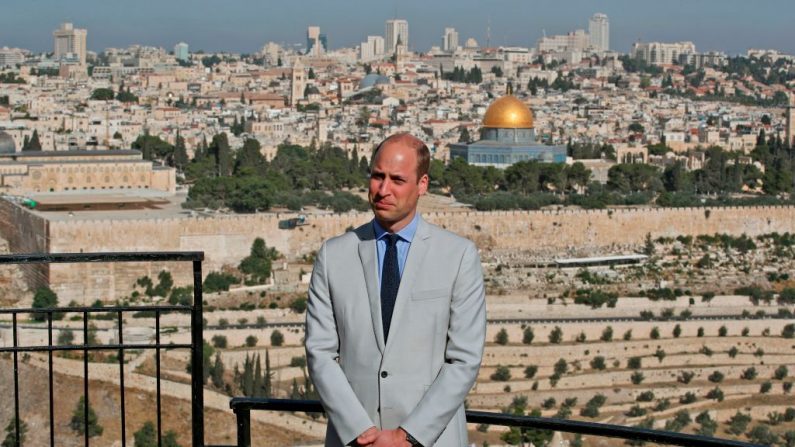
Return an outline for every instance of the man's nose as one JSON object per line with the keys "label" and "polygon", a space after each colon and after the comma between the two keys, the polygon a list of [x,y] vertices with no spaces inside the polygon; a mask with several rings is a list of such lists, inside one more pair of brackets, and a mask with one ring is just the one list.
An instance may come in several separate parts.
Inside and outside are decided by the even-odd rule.
{"label": "man's nose", "polygon": [[378,191],[379,195],[383,195],[382,196],[387,194],[389,190],[390,183],[388,179],[383,179],[379,185]]}

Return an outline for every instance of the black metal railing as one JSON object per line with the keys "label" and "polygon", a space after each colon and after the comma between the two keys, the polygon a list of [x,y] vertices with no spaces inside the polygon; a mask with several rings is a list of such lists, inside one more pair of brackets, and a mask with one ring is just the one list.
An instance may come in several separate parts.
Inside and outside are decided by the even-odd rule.
{"label": "black metal railing", "polygon": [[[161,349],[189,349],[191,353],[191,380],[192,446],[204,447],[203,391],[202,274],[203,252],[143,252],[138,253],[85,253],[0,255],[0,264],[104,263],[109,262],[192,262],[193,284],[193,305],[85,307],[34,308],[0,309],[0,315],[11,315],[12,337],[12,347],[0,347],[0,353],[11,353],[13,358],[15,439],[17,447],[20,445],[20,424],[19,353],[46,352],[48,356],[49,431],[50,446],[55,446],[53,367],[53,353],[64,351],[83,351],[83,413],[84,446],[89,447],[89,351],[116,351],[118,356],[120,391],[120,410],[121,446],[126,446],[126,414],[124,376],[125,350],[154,350],[156,375],[156,425],[158,445],[162,445],[161,422],[161,380],[160,359]],[[160,344],[160,314],[173,312],[191,312],[191,344]],[[146,312],[152,315],[155,321],[155,343],[124,343],[122,315],[127,312]],[[68,312],[82,315],[83,344],[75,345],[53,345],[53,315]],[[115,314],[118,327],[118,343],[105,345],[89,343],[89,317],[91,313]],[[28,313],[46,317],[47,345],[20,346],[18,330],[19,326],[18,315]]]}
{"label": "black metal railing", "polygon": [[[592,422],[540,417],[520,416],[467,410],[466,415],[467,423],[473,423],[556,431],[595,436],[618,438],[627,440],[692,447],[762,447],[758,445],[738,441],[666,431]],[[251,447],[250,414],[251,410],[263,410],[314,413],[324,413],[322,405],[316,400],[299,400],[256,398],[232,398],[229,405],[237,417],[237,447]]]}

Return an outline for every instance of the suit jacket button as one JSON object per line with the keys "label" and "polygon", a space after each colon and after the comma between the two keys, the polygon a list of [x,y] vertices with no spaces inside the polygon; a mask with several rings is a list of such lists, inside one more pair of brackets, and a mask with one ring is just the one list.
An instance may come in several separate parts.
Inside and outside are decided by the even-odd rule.
{"label": "suit jacket button", "polygon": [[382,371],[380,375],[382,379],[383,378],[386,378],[388,376],[388,372],[386,371]]}

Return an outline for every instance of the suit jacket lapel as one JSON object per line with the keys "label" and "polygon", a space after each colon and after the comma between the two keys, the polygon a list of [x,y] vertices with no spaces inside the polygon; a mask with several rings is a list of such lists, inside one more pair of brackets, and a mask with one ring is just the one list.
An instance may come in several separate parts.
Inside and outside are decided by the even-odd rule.
{"label": "suit jacket lapel", "polygon": [[383,354],[385,348],[384,343],[383,329],[381,313],[380,294],[378,279],[378,263],[376,245],[374,234],[374,230],[370,223],[370,230],[373,234],[370,238],[359,241],[358,250],[365,280],[367,292],[370,304],[370,309],[373,328],[377,344],[380,351]]}
{"label": "suit jacket lapel", "polygon": [[385,355],[389,348],[394,344],[396,339],[400,338],[400,322],[406,308],[409,304],[410,296],[417,276],[423,264],[423,261],[429,247],[429,228],[427,223],[420,217],[418,220],[418,226],[410,246],[400,283],[393,313],[390,332],[393,336],[389,338],[383,351]]}

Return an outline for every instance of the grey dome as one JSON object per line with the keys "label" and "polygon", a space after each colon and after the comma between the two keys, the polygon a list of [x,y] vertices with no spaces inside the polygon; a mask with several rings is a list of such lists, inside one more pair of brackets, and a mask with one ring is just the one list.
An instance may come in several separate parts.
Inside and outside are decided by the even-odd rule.
{"label": "grey dome", "polygon": [[376,73],[372,73],[367,75],[360,81],[359,86],[359,90],[376,86],[377,85],[389,84],[389,78],[385,76]]}
{"label": "grey dome", "polygon": [[12,137],[4,131],[0,131],[0,154],[12,154],[16,153],[16,148],[15,143]]}

